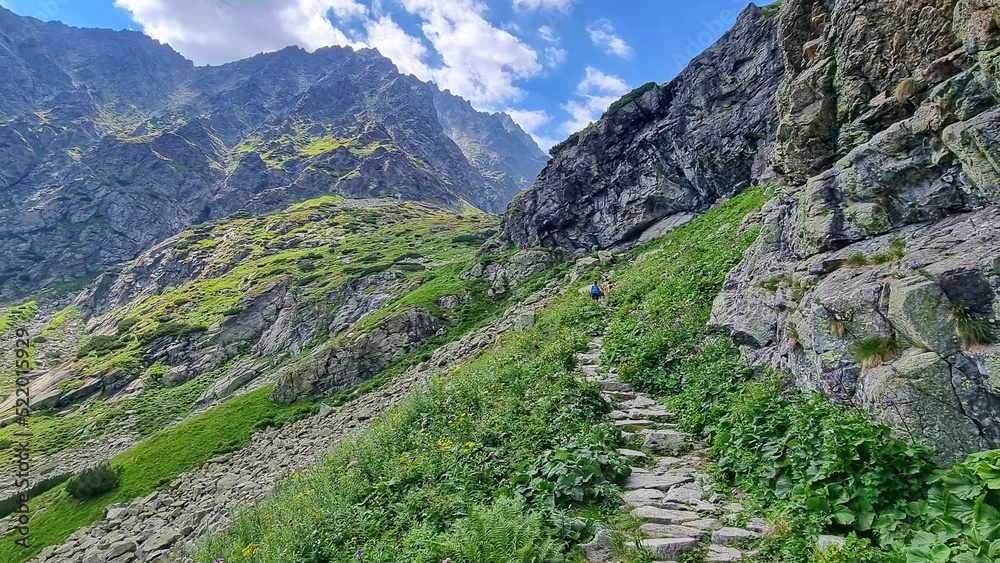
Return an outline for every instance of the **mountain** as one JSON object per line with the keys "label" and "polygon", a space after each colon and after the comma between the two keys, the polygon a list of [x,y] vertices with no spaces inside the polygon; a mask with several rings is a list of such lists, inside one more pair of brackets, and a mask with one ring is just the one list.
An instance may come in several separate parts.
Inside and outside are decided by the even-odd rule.
{"label": "mountain", "polygon": [[0,70],[7,76],[0,100],[0,238],[6,242],[0,250],[0,299],[7,300],[47,287],[78,288],[105,268],[128,259],[188,226],[241,212],[254,214],[272,211],[325,192],[354,197],[391,197],[434,204],[457,210],[472,206],[488,212],[500,212],[514,195],[528,185],[543,162],[537,145],[504,115],[477,113],[467,102],[400,72],[374,50],[326,47],[311,54],[295,47],[216,67],[196,67],[173,50],[139,33],[81,29],[20,17],[0,7]]}
{"label": "mountain", "polygon": [[1000,66],[1000,8],[995,1],[913,2],[898,10],[883,3],[784,1],[779,8],[748,6],[732,29],[671,82],[627,95],[596,123],[561,144],[533,187],[512,201],[499,234],[483,250],[533,244],[582,251],[628,246],[665,232],[753,183],[769,183],[776,194],[761,213],[763,234],[729,276],[714,309],[711,327],[731,335],[751,364],[788,373],[802,389],[814,389],[858,407],[899,432],[929,439],[941,464],[1000,444],[1000,346],[995,345],[998,297],[996,228],[1000,211]]}
{"label": "mountain", "polygon": [[702,212],[719,198],[731,196],[771,173],[768,164],[779,121],[774,98],[783,75],[783,62],[776,38],[777,20],[753,4],[741,13],[734,28],[688,65],[673,81],[663,85],[650,84],[625,96],[597,122],[558,145],[555,156],[543,170],[533,188],[515,199],[504,216],[500,244],[537,244],[584,251],[606,249],[632,242],[660,221],[684,213]]}

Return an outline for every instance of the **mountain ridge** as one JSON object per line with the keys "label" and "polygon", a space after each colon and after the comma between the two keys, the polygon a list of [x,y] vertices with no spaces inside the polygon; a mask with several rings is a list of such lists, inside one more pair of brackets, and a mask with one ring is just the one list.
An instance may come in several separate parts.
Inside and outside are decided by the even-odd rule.
{"label": "mountain ridge", "polygon": [[[238,211],[262,213],[324,193],[339,193],[349,197],[389,196],[432,203],[457,210],[470,206],[499,212],[514,195],[528,185],[545,160],[539,148],[516,126],[510,131],[492,115],[465,108],[465,118],[448,128],[469,152],[515,153],[513,160],[471,162],[441,125],[435,99],[454,104],[449,95],[399,70],[375,50],[327,47],[309,54],[296,46],[215,67],[197,67],[170,48],[134,32],[94,31],[23,18],[5,10],[0,25],[0,43],[9,56],[0,61],[0,70],[30,86],[15,96],[0,96],[0,139],[10,148],[0,156],[0,236],[14,242],[1,251],[0,297],[9,300],[54,283],[77,287],[107,267],[125,260],[192,223],[216,219]],[[124,37],[129,48],[116,52],[114,42]],[[468,128],[486,131],[480,135],[465,132]]]}

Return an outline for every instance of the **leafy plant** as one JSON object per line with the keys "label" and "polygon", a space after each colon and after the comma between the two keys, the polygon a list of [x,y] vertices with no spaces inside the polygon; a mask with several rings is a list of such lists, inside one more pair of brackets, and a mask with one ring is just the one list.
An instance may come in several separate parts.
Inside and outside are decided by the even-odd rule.
{"label": "leafy plant", "polygon": [[617,490],[613,485],[630,475],[631,470],[626,458],[617,451],[615,440],[611,439],[612,429],[606,425],[601,425],[582,439],[574,439],[562,447],[547,451],[536,461],[523,467],[513,478],[514,492],[528,500],[533,506],[551,508],[568,506],[575,503],[612,500]]}
{"label": "leafy plant", "polygon": [[94,467],[87,469],[70,479],[66,486],[67,492],[76,499],[83,500],[94,498],[117,488],[120,482],[121,468],[112,468],[109,463],[105,462]]}
{"label": "leafy plant", "polygon": [[898,340],[894,337],[873,336],[865,339],[857,343],[854,349],[855,355],[862,364],[862,368],[870,368],[879,366],[898,357],[902,350]]}
{"label": "leafy plant", "polygon": [[563,553],[563,544],[553,539],[548,532],[548,523],[540,512],[530,510],[520,498],[502,498],[490,506],[476,506],[471,509],[469,515],[456,521],[449,531],[436,541],[437,560],[448,558],[455,563],[557,563],[565,560]]}
{"label": "leafy plant", "polygon": [[926,501],[916,504],[915,511],[923,514],[924,529],[916,532],[906,549],[907,563],[955,562],[966,563],[987,563],[997,561],[1000,556],[1000,450],[992,450],[972,455],[949,471],[938,474],[934,479]]}
{"label": "leafy plant", "polygon": [[989,344],[993,339],[993,320],[977,316],[971,309],[963,304],[957,303],[951,305],[951,317],[954,322],[963,347],[967,349],[976,346]]}

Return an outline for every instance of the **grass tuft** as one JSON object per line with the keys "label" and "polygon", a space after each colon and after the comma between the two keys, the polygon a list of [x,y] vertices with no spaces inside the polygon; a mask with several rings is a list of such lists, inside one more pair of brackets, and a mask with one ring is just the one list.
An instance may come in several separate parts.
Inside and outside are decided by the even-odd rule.
{"label": "grass tuft", "polygon": [[902,349],[898,340],[894,337],[875,336],[864,339],[856,344],[854,350],[856,358],[861,362],[863,368],[873,368],[884,364],[898,357],[901,353]]}
{"label": "grass tuft", "polygon": [[951,318],[955,323],[963,348],[967,349],[990,344],[993,339],[993,320],[976,315],[970,308],[957,302],[951,306]]}

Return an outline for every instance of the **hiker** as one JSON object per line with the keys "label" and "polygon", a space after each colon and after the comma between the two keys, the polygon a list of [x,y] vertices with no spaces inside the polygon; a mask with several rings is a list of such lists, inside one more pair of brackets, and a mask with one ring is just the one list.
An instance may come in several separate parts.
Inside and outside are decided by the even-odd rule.
{"label": "hiker", "polygon": [[598,282],[595,281],[591,289],[592,300],[598,301],[603,295],[603,292]]}

